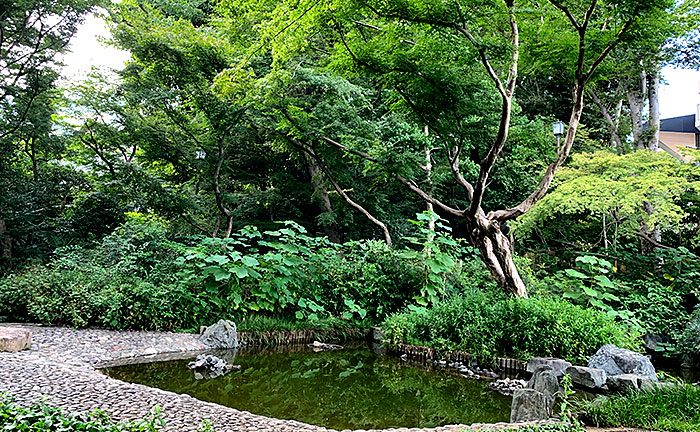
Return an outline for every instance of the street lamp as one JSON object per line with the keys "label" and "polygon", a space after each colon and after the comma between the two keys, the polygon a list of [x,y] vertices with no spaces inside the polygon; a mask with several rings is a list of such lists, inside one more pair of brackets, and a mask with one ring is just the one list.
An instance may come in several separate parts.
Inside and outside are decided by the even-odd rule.
{"label": "street lamp", "polygon": [[557,140],[557,147],[561,146],[560,145],[560,139],[563,134],[564,134],[564,129],[565,125],[563,121],[558,121],[552,123],[553,134],[556,136]]}

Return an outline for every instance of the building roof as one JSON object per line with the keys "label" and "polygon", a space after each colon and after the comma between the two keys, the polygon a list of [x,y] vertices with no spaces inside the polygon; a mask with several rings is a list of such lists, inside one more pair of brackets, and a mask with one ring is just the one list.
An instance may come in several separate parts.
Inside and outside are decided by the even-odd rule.
{"label": "building roof", "polygon": [[700,133],[700,131],[695,126],[695,115],[689,115],[665,119],[660,120],[660,131],[669,132],[694,133]]}

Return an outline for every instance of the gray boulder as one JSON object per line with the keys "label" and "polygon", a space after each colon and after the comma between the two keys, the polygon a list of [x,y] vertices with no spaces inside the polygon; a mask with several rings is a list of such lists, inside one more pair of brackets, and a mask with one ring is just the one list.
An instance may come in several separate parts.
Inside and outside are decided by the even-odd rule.
{"label": "gray boulder", "polygon": [[559,384],[557,375],[550,367],[540,367],[535,373],[529,381],[526,387],[533,389],[551,397],[555,398],[559,391]]}
{"label": "gray boulder", "polygon": [[554,372],[557,377],[560,377],[564,375],[567,368],[573,365],[569,362],[561,359],[550,357],[534,357],[527,362],[526,369],[527,372],[534,374],[536,370],[542,367],[549,367]]}
{"label": "gray boulder", "polygon": [[230,349],[239,347],[237,332],[236,326],[234,322],[226,320],[220,320],[215,324],[206,328],[198,340],[204,345],[212,349]]}
{"label": "gray boulder", "polygon": [[653,381],[657,380],[655,368],[647,357],[639,353],[625,349],[618,348],[613,345],[609,344],[600,348],[597,353],[590,358],[588,365],[591,368],[595,368],[604,370],[608,376],[612,376],[626,374],[631,374],[644,376]]}
{"label": "gray boulder", "polygon": [[570,375],[573,385],[579,387],[589,389],[596,389],[601,387],[606,384],[607,376],[605,370],[580,366],[570,366],[566,372]]}
{"label": "gray boulder", "polygon": [[611,392],[626,393],[630,393],[640,389],[642,381],[648,381],[647,377],[631,374],[622,374],[620,375],[611,376],[607,378],[607,384],[608,388]]}
{"label": "gray boulder", "polygon": [[552,413],[553,398],[534,389],[528,388],[514,390],[510,420],[511,423],[531,421],[545,420],[550,418]]}

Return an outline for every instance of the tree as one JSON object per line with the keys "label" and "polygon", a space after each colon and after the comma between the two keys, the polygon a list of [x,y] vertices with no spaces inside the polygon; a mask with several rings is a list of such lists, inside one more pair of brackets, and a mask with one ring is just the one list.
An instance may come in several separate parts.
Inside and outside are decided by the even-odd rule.
{"label": "tree", "polygon": [[23,230],[13,226],[10,220],[16,220],[16,214],[11,214],[12,210],[40,198],[23,195],[33,193],[22,182],[21,170],[15,163],[23,163],[18,153],[24,152],[31,161],[33,184],[39,183],[39,147],[51,141],[50,124],[53,112],[52,94],[58,74],[58,55],[65,51],[68,43],[86,14],[100,4],[101,0],[63,0],[52,2],[37,0],[1,0],[0,5],[0,178],[3,182],[3,195],[0,199],[0,258],[11,259],[13,239]]}
{"label": "tree", "polygon": [[[605,151],[576,154],[568,165],[559,172],[554,189],[516,222],[515,230],[518,238],[526,238],[536,229],[541,237],[560,237],[554,233],[567,232],[580,235],[575,239],[561,239],[584,243],[589,247],[617,248],[623,240],[637,239],[663,248],[650,234],[654,231],[676,233],[687,230],[682,227],[693,202],[692,196],[700,189],[700,171],[692,165],[680,163],[667,153],[641,150],[625,155],[618,155]],[[654,207],[653,213],[646,210],[649,205]]]}
{"label": "tree", "polygon": [[[255,10],[267,17],[261,26],[268,31],[260,40],[269,43],[279,68],[287,68],[299,51],[306,53],[305,60],[341,73],[348,77],[366,74],[388,95],[382,102],[403,115],[408,123],[421,130],[427,125],[435,143],[443,149],[440,158],[461,190],[465,206],[455,205],[460,201],[428,191],[426,179],[401,174],[416,172],[388,163],[387,159],[374,156],[379,151],[399,151],[380,142],[375,134],[374,140],[332,137],[298,127],[295,132],[316,145],[322,142],[350,155],[389,169],[393,178],[444,214],[463,221],[471,239],[494,278],[503,289],[518,296],[527,296],[526,288],[513,261],[511,243],[503,228],[508,222],[527,213],[546,193],[560,167],[565,163],[573,146],[583,109],[586,85],[593,79],[598,68],[616,48],[637,41],[647,21],[665,12],[672,2],[600,1],[551,1],[534,11],[529,3],[511,1],[468,3],[429,0],[425,1],[335,2],[300,1],[251,4],[245,1],[236,12]],[[550,160],[536,187],[521,202],[507,208],[488,210],[483,207],[493,173],[508,144],[519,72],[521,52],[543,60],[539,67],[556,67],[564,70],[571,83],[570,113],[567,132],[554,158]],[[476,115],[475,105],[480,105],[486,128],[477,141],[468,132],[469,114]],[[548,65],[547,57],[557,59],[557,65]],[[476,61],[481,65],[480,69],[473,68]],[[462,103],[472,101],[466,109]],[[365,148],[356,144],[364,140]]]}

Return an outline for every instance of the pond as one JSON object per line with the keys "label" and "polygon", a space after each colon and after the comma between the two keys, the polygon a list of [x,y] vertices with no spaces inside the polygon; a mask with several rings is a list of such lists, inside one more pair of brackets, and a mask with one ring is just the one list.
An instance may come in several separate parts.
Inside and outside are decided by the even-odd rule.
{"label": "pond", "polygon": [[258,350],[248,349],[214,353],[241,368],[221,377],[208,380],[196,379],[194,372],[187,367],[188,359],[112,367],[103,371],[111,377],[179,393],[184,393],[199,399],[266,416],[294,420],[335,429],[363,429],[401,427],[431,427],[448,424],[492,423],[509,420],[511,399],[487,388],[488,382],[459,377],[440,370],[433,371],[408,365],[397,358],[376,354],[369,345],[362,345],[334,351],[313,352],[308,346],[291,350]]}

